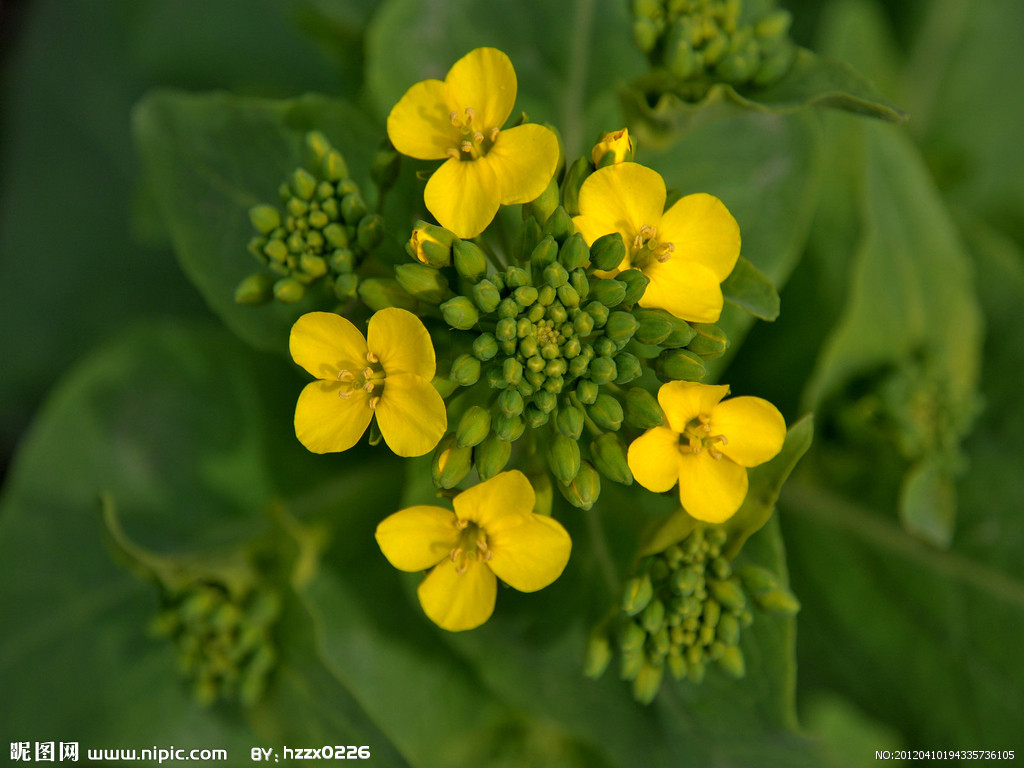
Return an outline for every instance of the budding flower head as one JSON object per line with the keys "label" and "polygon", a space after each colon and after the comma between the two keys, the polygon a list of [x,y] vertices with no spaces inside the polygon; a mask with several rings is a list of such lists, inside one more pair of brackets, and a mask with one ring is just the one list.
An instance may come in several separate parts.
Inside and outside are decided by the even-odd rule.
{"label": "budding flower head", "polygon": [[626,127],[618,131],[607,133],[596,143],[592,150],[591,156],[595,167],[599,168],[633,160],[635,152],[635,142]]}

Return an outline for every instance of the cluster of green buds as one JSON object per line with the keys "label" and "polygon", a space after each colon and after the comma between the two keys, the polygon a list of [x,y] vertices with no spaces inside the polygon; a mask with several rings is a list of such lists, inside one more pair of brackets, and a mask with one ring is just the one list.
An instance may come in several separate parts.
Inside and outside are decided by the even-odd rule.
{"label": "cluster of green buds", "polygon": [[638,307],[649,279],[634,268],[603,277],[621,265],[627,251],[618,232],[599,238],[589,248],[564,206],[557,205],[557,186],[554,201],[532,203],[524,209],[525,216],[508,263],[436,226],[419,223],[407,247],[416,262],[396,266],[396,280],[403,293],[413,298],[425,314],[432,307],[451,331],[451,340],[438,347],[455,349],[442,394],[453,396],[460,387],[474,390],[449,409],[452,431],[441,440],[434,453],[434,481],[439,488],[454,488],[473,468],[484,481],[504,469],[512,454],[512,444],[527,434],[529,454],[544,457],[562,495],[577,508],[589,509],[599,497],[602,476],[617,483],[632,484],[622,427],[642,431],[665,423],[649,380],[701,380],[705,374],[704,359],[722,354],[728,342],[718,326],[687,323],[660,309]]}
{"label": "cluster of green buds", "polygon": [[791,19],[790,13],[765,0],[633,0],[634,40],[649,59],[652,69],[669,74],[673,92],[690,101],[701,100],[711,85],[722,82],[737,86],[767,86],[777,81],[788,72],[798,49],[788,35]]}
{"label": "cluster of green buds", "polygon": [[298,303],[315,285],[328,298],[344,303],[355,297],[359,284],[356,269],[384,237],[384,220],[379,214],[370,212],[358,185],[350,176],[346,161],[321,132],[310,132],[305,139],[311,158],[309,167],[299,167],[279,188],[281,208],[266,204],[257,205],[249,211],[250,219],[258,234],[249,241],[248,251],[266,268],[244,279],[236,290],[235,301],[245,304],[260,304],[274,299],[283,303]]}
{"label": "cluster of green buds", "polygon": [[[735,569],[723,552],[727,534],[721,527],[698,524],[686,538],[661,553],[645,557],[624,587],[617,636],[621,662],[620,677],[632,683],[634,696],[640,703],[651,703],[660,688],[666,667],[674,679],[701,683],[710,663],[737,679],[745,675],[745,660],[739,645],[741,630],[754,622],[752,604],[764,611],[792,615],[800,609],[796,598],[779,584],[773,572],[750,563]],[[601,676],[611,660],[611,640],[606,627],[592,634],[585,672],[592,677]]]}
{"label": "cluster of green buds", "polygon": [[208,580],[196,581],[177,591],[163,590],[162,607],[150,626],[154,634],[171,638],[177,650],[180,672],[191,682],[196,699],[205,706],[219,700],[236,699],[246,706],[254,705],[260,698],[278,658],[273,639],[273,630],[281,612],[281,600],[276,592],[265,588],[257,589],[249,588],[236,595],[228,585]]}

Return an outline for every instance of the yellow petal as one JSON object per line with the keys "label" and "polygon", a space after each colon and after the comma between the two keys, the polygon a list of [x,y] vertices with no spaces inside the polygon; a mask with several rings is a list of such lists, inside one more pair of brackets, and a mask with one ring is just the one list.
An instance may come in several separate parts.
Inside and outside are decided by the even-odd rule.
{"label": "yellow petal", "polygon": [[452,125],[449,108],[446,101],[444,82],[433,79],[419,82],[411,87],[393,108],[387,119],[387,134],[397,151],[405,155],[422,160],[433,160],[446,158],[448,148],[458,148],[461,138],[456,128]]}
{"label": "yellow petal", "polygon": [[499,474],[460,493],[453,501],[454,510],[460,519],[472,521],[484,529],[488,536],[501,532],[505,528],[519,525],[532,513],[536,500],[534,489],[524,474],[516,469]]}
{"label": "yellow petal", "polygon": [[675,257],[699,263],[711,270],[719,283],[730,274],[739,256],[741,244],[740,231],[737,222],[720,200],[709,194],[699,193],[685,196],[676,202],[663,216],[658,239],[663,242],[673,242]]}
{"label": "yellow petal", "polygon": [[700,416],[710,416],[714,408],[728,393],[729,389],[728,385],[706,385],[694,382],[672,381],[661,386],[658,393],[658,401],[666,415],[669,425],[673,431],[682,434],[689,423]]}
{"label": "yellow petal", "polygon": [[434,377],[436,370],[435,352],[428,332],[418,317],[407,310],[396,308],[385,308],[375,313],[369,321],[367,333],[367,347],[379,360],[387,376],[403,373],[415,374],[429,381]]}
{"label": "yellow petal", "polygon": [[452,549],[457,545],[460,532],[456,526],[456,515],[450,510],[434,506],[419,505],[404,509],[389,516],[378,525],[375,536],[380,549],[391,564],[397,569],[412,572],[425,570],[434,566],[450,555]]}
{"label": "yellow petal", "polygon": [[542,194],[552,179],[558,162],[559,152],[558,140],[551,130],[541,125],[525,124],[501,132],[488,154],[476,162],[484,162],[490,165],[496,177],[500,191],[502,205],[522,204],[536,199]]}
{"label": "yellow petal", "polygon": [[524,592],[533,592],[548,586],[561,575],[569,559],[571,548],[571,539],[563,526],[550,517],[533,514],[520,525],[505,529],[493,534],[488,529],[488,544],[493,557],[484,563],[501,579],[511,587]]}
{"label": "yellow petal", "polygon": [[362,370],[366,363],[367,343],[361,332],[348,320],[334,313],[322,312],[313,312],[302,315],[293,325],[290,335],[290,351],[294,361],[315,377],[327,380],[337,380],[339,370]]}
{"label": "yellow petal", "polygon": [[786,425],[783,417],[776,407],[766,400],[756,397],[744,396],[726,400],[715,407],[711,415],[710,425],[712,434],[725,435],[728,442],[720,446],[721,453],[741,466],[752,467],[768,461],[780,452],[786,436]]}
{"label": "yellow petal", "polygon": [[712,323],[718,321],[723,305],[723,297],[718,279],[713,272],[702,264],[682,258],[674,254],[665,262],[651,261],[642,271],[651,280],[639,302],[640,306],[650,308],[661,308],[686,321]]}
{"label": "yellow petal", "polygon": [[439,626],[450,631],[461,631],[475,628],[486,622],[493,612],[496,596],[496,578],[490,569],[476,560],[467,560],[468,568],[461,574],[457,573],[455,563],[447,559],[436,566],[418,588],[419,600],[426,615]]}
{"label": "yellow petal", "polygon": [[667,193],[663,179],[657,172],[635,163],[627,162],[598,169],[584,181],[579,194],[580,215],[573,220],[589,245],[599,236],[613,232],[621,233],[628,252],[641,226],[658,227],[661,219]]}
{"label": "yellow petal", "polygon": [[493,168],[485,162],[470,160],[466,161],[450,158],[428,180],[424,193],[424,200],[428,209],[442,226],[451,231],[459,238],[469,239],[481,233],[492,221],[499,207],[501,194]]}
{"label": "yellow petal", "polygon": [[643,487],[655,492],[669,491],[679,479],[678,457],[679,434],[671,429],[663,426],[650,429],[630,444],[627,455],[627,462],[635,480]]}
{"label": "yellow petal", "polygon": [[727,458],[715,460],[706,450],[696,454],[680,456],[679,465],[679,488],[681,505],[693,518],[711,523],[720,523],[728,519],[738,510],[746,496],[748,485],[747,470]]}
{"label": "yellow petal", "polygon": [[470,108],[476,113],[470,126],[485,132],[493,127],[501,128],[512,112],[517,92],[517,81],[515,72],[509,57],[501,51],[493,48],[478,48],[468,53],[452,66],[445,78],[449,110],[457,112],[460,119],[465,118],[465,109]]}
{"label": "yellow petal", "polygon": [[376,408],[377,422],[384,440],[395,454],[405,457],[420,456],[432,450],[440,440],[447,428],[447,416],[443,399],[429,381],[413,374],[397,374],[386,376],[383,392]]}
{"label": "yellow petal", "polygon": [[310,452],[321,453],[346,451],[357,443],[370,423],[373,413],[368,404],[366,393],[357,390],[348,398],[342,398],[338,394],[342,386],[340,382],[316,381],[307,385],[300,394],[295,412],[294,425],[297,438]]}

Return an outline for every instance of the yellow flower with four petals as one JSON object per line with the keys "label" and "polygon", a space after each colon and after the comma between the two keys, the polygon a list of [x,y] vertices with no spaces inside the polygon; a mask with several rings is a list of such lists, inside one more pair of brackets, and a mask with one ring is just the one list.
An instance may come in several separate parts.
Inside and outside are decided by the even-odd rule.
{"label": "yellow flower with four petals", "polygon": [[366,337],[348,320],[334,313],[314,312],[301,316],[293,326],[290,337],[290,350],[294,361],[319,380],[307,385],[300,394],[294,419],[296,436],[308,450],[317,453],[337,452],[349,449],[357,443],[375,415],[383,439],[395,454],[406,457],[423,455],[434,448],[447,428],[447,415],[443,399],[431,384],[436,368],[434,349],[427,330],[416,316],[405,310],[387,307],[370,318]]}
{"label": "yellow flower with four petals", "polygon": [[424,193],[425,205],[438,222],[461,238],[471,238],[481,233],[493,219],[500,205],[528,203],[540,196],[554,176],[559,156],[558,140],[552,130],[533,123],[501,130],[513,109],[517,91],[517,76],[507,55],[494,48],[477,48],[456,62],[443,80],[429,79],[413,85],[387,116],[387,133],[398,152],[422,160],[448,160],[430,177]]}
{"label": "yellow flower with four petals", "polygon": [[452,631],[468,630],[482,625],[492,615],[496,599],[497,578],[519,591],[532,592],[548,586],[560,576],[570,557],[571,539],[561,524],[549,517],[534,513],[535,492],[524,474],[515,470],[502,473],[461,493],[453,499],[454,512],[445,508],[423,505],[410,507],[393,514],[380,523],[376,531],[376,539],[384,555],[395,568],[410,572],[432,569],[418,589],[418,597],[426,615],[442,628]]}
{"label": "yellow flower with four petals", "polygon": [[667,425],[650,429],[629,446],[627,460],[635,480],[644,487],[655,492],[667,492],[678,482],[681,505],[693,518],[711,523],[721,523],[731,517],[743,503],[748,489],[747,468],[764,463],[780,453],[786,434],[785,421],[775,406],[762,398],[746,396],[723,400],[729,389],[728,385],[705,385],[697,383],[677,381],[664,384],[658,391],[658,400],[667,418]]}
{"label": "yellow flower with four petals", "polygon": [[731,272],[739,256],[741,242],[738,224],[720,200],[712,195],[698,193],[684,196],[665,212],[667,194],[664,181],[656,171],[632,162],[624,162],[598,169],[584,181],[579,194],[579,215],[572,220],[589,245],[602,236],[617,231],[622,237],[628,254],[617,270],[638,268],[651,280],[638,304],[643,307],[663,309],[684,320],[711,324],[719,319],[723,304],[720,284]]}

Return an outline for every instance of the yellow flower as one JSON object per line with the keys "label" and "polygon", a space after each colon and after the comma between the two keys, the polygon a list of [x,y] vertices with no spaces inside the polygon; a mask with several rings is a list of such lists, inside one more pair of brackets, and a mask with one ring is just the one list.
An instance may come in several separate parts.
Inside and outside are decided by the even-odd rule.
{"label": "yellow flower", "polygon": [[695,519],[719,524],[731,517],[743,503],[748,489],[747,468],[764,463],[779,453],[786,437],[786,426],[783,417],[773,405],[762,398],[745,396],[722,401],[730,388],[726,385],[714,386],[678,381],[664,384],[659,390],[658,399],[669,425],[652,428],[630,445],[627,460],[636,482],[649,490],[661,493],[670,490],[678,480],[681,505]]}
{"label": "yellow flower", "polygon": [[591,156],[595,166],[599,168],[608,165],[631,161],[635,151],[635,142],[629,134],[628,129],[624,128],[620,130],[605,134],[599,142],[593,147]]}
{"label": "yellow flower", "polygon": [[539,197],[553,177],[559,157],[558,141],[552,130],[530,123],[504,130],[500,130],[512,112],[517,90],[516,74],[507,55],[493,48],[477,48],[455,63],[442,81],[430,78],[411,87],[394,107],[387,120],[388,136],[398,152],[421,160],[448,160],[432,175],[425,188],[425,205],[440,224],[462,238],[471,238],[481,233],[494,217],[500,205],[527,203]]}
{"label": "yellow flower", "polygon": [[569,559],[571,540],[564,528],[552,518],[534,513],[535,493],[527,478],[519,470],[502,473],[459,494],[453,499],[454,512],[440,507],[420,505],[401,510],[382,521],[376,531],[376,539],[384,555],[395,568],[410,572],[432,569],[417,591],[425,615],[448,631],[468,630],[484,624],[493,612],[498,578],[519,591],[532,592],[548,586],[560,576]]}
{"label": "yellow flower", "polygon": [[585,180],[579,194],[579,215],[572,220],[589,245],[605,234],[620,232],[628,252],[619,269],[639,268],[651,281],[639,303],[642,307],[661,308],[684,320],[709,323],[717,322],[724,302],[720,284],[732,271],[740,252],[740,233],[736,221],[718,198],[702,193],[686,195],[665,212],[666,190],[663,179],[657,172],[635,163],[626,162],[598,169]]}
{"label": "yellow flower", "polygon": [[290,335],[290,350],[294,361],[319,380],[308,384],[300,394],[295,413],[296,436],[308,450],[317,453],[337,452],[349,449],[357,443],[375,415],[382,436],[392,451],[401,456],[420,456],[433,449],[447,428],[447,416],[444,401],[431,384],[436,368],[435,356],[429,335],[418,318],[407,310],[388,308],[375,313],[370,319],[366,338],[351,322],[337,314],[322,312],[306,313],[295,322]]}

